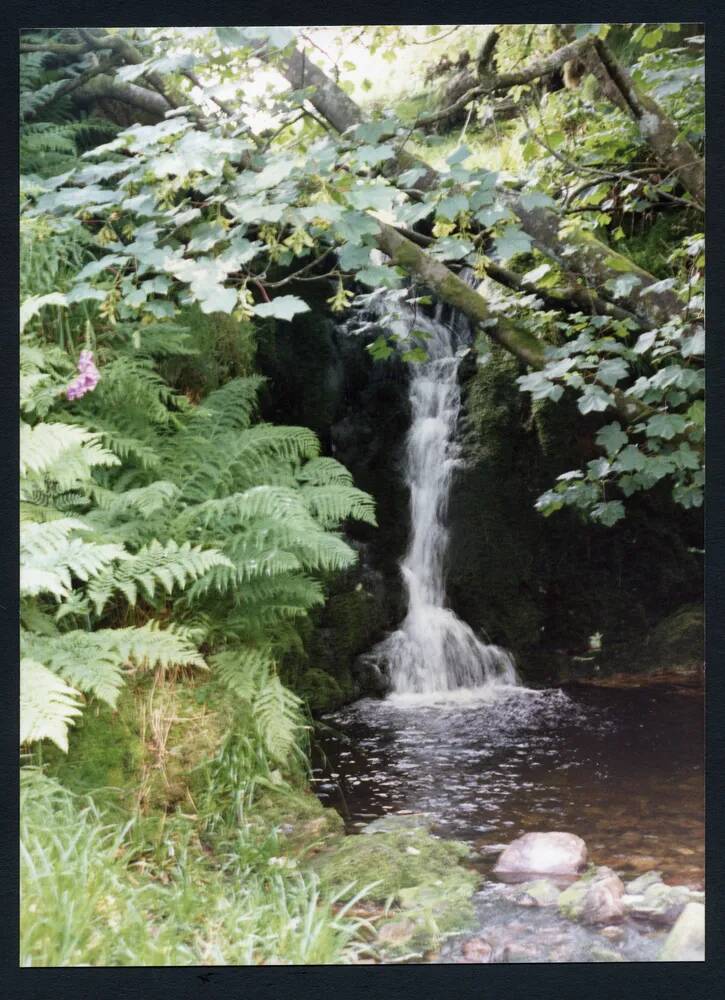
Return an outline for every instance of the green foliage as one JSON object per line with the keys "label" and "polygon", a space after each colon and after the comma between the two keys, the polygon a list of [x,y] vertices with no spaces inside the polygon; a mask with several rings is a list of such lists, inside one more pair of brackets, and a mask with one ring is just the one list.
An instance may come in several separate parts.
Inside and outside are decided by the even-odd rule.
{"label": "green foliage", "polygon": [[298,871],[296,864],[281,868],[276,837],[260,842],[252,832],[239,832],[224,863],[214,865],[200,846],[188,821],[169,821],[154,835],[137,822],[122,826],[112,823],[90,800],[74,796],[57,783],[34,770],[24,770],[21,785],[21,869],[20,960],[22,966],[114,966],[276,964],[321,964],[353,961],[360,950],[362,922],[347,915],[352,904],[340,906],[334,895],[321,893],[316,877]]}
{"label": "green foliage", "polygon": [[[492,258],[521,275],[534,292],[489,291],[491,318],[512,317],[548,348],[545,367],[518,380],[537,403],[573,398],[602,454],[564,475],[537,502],[545,515],[568,505],[604,526],[623,518],[628,497],[667,480],[675,503],[692,508],[703,503],[703,244],[697,212],[672,173],[664,176],[630,118],[604,102],[592,84],[538,98],[530,86],[511,92],[522,118],[489,138],[473,110],[462,132],[441,139],[420,128],[414,101],[400,117],[374,105],[372,119],[337,137],[308,113],[309,90],[255,92],[258,45],[272,61],[285,58],[296,34],[288,28],[119,29],[114,35],[139,47],[140,61],[115,52],[106,79],[157,91],[155,73],[178,108],[160,120],[132,113],[111,121],[78,108],[104,108],[78,79],[106,58],[103,49],[79,54],[75,29],[24,32],[22,41],[50,49],[21,53],[21,742],[27,749],[51,741],[65,754],[70,727],[92,703],[112,730],[128,676],[162,685],[172,676],[199,696],[221,698],[223,738],[184,786],[198,815],[198,827],[176,813],[152,836],[139,818],[125,830],[41,775],[25,769],[22,792],[22,960],[25,965],[188,964],[346,960],[359,927],[333,904],[352,895],[349,881],[382,864],[386,894],[419,888],[423,872],[448,880],[461,852],[437,841],[417,855],[372,837],[366,859],[353,844],[317,878],[283,870],[275,834],[256,840],[247,821],[260,804],[285,796],[306,765],[307,723],[303,703],[279,678],[285,656],[302,652],[301,621],[325,602],[325,583],[356,560],[340,529],[348,518],[375,525],[374,504],[308,428],[260,423],[255,414],[262,381],[252,366],[256,337],[310,310],[305,282],[330,282],[329,308],[344,314],[358,289],[399,288],[406,274],[372,252],[382,219],[420,232],[431,258],[484,275]],[[594,231],[661,279],[644,294],[671,291],[686,305],[682,315],[657,324],[559,309],[572,280],[562,260],[545,259],[510,211],[511,186],[527,210],[559,213],[560,237],[573,241]],[[674,25],[631,27],[626,61],[638,84],[657,98],[689,141],[700,148],[704,130],[702,57],[667,42]],[[547,26],[502,26],[497,68],[513,69],[557,44]],[[384,328],[368,349],[375,359],[427,360],[424,337]],[[642,279],[613,248],[614,276],[596,290],[619,316]],[[432,29],[419,43],[434,57],[478,49],[481,33]],[[363,28],[371,53],[390,63],[413,29],[393,26]],[[439,184],[421,193],[415,166],[395,178],[394,160],[405,146],[440,168]],[[82,351],[93,352],[99,383],[68,399]],[[626,426],[607,413],[622,396],[643,404],[642,418]],[[357,598],[329,609],[352,618],[347,652],[356,647],[363,608]],[[217,84],[234,95],[234,114],[213,111]],[[357,68],[346,59],[340,85],[376,93],[372,82],[346,80]],[[580,32],[609,36],[609,25],[583,25]],[[318,664],[309,664],[309,687],[320,684]],[[355,29],[342,28],[337,42],[345,46]],[[473,885],[466,874],[450,892]]]}

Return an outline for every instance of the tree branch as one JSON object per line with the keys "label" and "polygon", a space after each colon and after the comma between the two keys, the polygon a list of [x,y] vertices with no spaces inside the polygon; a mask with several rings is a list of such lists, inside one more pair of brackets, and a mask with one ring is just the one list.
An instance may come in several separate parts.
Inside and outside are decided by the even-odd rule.
{"label": "tree branch", "polygon": [[[642,294],[657,282],[656,278],[588,233],[571,232],[562,237],[559,231],[561,217],[550,208],[527,209],[515,194],[508,194],[509,206],[540,250],[566,268],[582,275],[588,285],[600,288],[609,280],[618,278],[624,269],[641,279],[622,299],[621,306],[650,326],[657,326],[673,316],[683,314],[683,305],[670,289]],[[340,133],[366,120],[359,106],[318,68],[296,50],[282,67],[282,71],[295,90],[308,84],[316,87],[309,99],[318,112]],[[417,190],[428,191],[440,183],[440,176],[430,165],[406,152],[400,151],[395,160],[387,161],[383,173],[390,177],[401,171],[413,168],[422,169],[422,176],[415,182]],[[579,52],[587,38],[575,43],[575,52]],[[610,264],[613,259],[620,270]],[[261,58],[270,58],[261,52]]]}

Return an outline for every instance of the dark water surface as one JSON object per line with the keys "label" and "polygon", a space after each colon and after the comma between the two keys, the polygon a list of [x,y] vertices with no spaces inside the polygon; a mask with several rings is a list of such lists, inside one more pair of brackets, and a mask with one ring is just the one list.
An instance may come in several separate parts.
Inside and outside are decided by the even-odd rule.
{"label": "dark water surface", "polygon": [[567,691],[516,692],[497,699],[489,693],[457,692],[461,699],[434,703],[412,697],[380,701],[365,699],[324,718],[314,757],[314,786],[321,801],[339,809],[351,833],[380,815],[411,811],[432,813],[437,835],[465,840],[479,848],[510,841],[524,832],[558,830],[579,834],[588,844],[590,862],[613,867],[626,880],[645,870],[659,869],[667,882],[703,888],[704,872],[703,698],[670,690],[640,688],[623,690],[581,687]]}

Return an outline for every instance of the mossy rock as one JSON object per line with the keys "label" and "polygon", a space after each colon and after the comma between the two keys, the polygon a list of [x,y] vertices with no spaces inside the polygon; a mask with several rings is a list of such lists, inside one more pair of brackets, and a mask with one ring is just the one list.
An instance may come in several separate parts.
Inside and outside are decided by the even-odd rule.
{"label": "mossy rock", "polygon": [[420,923],[428,936],[438,937],[472,928],[475,924],[475,912],[472,902],[472,890],[471,883],[460,879],[455,875],[441,880],[441,884],[414,887],[400,890],[399,899],[401,908],[415,916]]}
{"label": "mossy rock", "polygon": [[672,614],[661,620],[652,632],[648,644],[651,658],[660,666],[683,667],[702,664],[704,656],[704,611],[702,605],[686,605],[678,609]]}
{"label": "mossy rock", "polygon": [[286,850],[306,850],[311,846],[334,837],[341,838],[344,833],[344,822],[335,808],[325,807],[313,793],[303,789],[295,789],[288,786],[280,786],[279,790],[269,789],[253,804],[249,818],[252,823],[277,832],[285,838]]}
{"label": "mossy rock", "polygon": [[378,934],[375,945],[382,958],[388,960],[415,955],[421,955],[439,947],[445,937],[472,929],[476,926],[476,915],[471,899],[471,888],[454,877],[440,880],[440,884],[433,886],[418,886],[400,890],[399,899],[400,909],[390,910],[390,919],[377,926]]}
{"label": "mossy rock", "polygon": [[305,702],[313,713],[331,711],[343,704],[346,699],[343,689],[332,674],[318,668],[313,667],[304,671],[294,684],[295,691]]}
{"label": "mossy rock", "polygon": [[368,837],[348,836],[331,851],[322,854],[312,861],[312,866],[319,876],[322,888],[349,898],[366,887],[365,898],[381,902],[393,898],[400,900],[402,890],[427,887],[442,897],[452,892],[471,895],[479,882],[478,874],[463,867],[461,863],[470,857],[470,848],[461,842],[439,839],[419,830],[381,833]]}

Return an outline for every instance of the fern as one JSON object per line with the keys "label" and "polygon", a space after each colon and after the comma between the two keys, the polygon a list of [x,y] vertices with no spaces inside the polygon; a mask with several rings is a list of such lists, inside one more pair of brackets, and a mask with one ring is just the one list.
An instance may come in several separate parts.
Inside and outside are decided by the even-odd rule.
{"label": "fern", "polygon": [[77,519],[63,518],[41,523],[25,523],[21,530],[21,551],[20,593],[25,597],[49,592],[59,599],[69,595],[72,587],[72,575],[84,581],[97,575],[115,560],[126,557],[125,549],[115,544],[96,544],[69,535],[72,531],[87,530],[87,526]]}
{"label": "fern", "polygon": [[165,669],[175,666],[205,667],[206,663],[187,632],[177,626],[162,629],[153,621],[141,627],[99,629],[95,631],[75,630],[54,636],[42,636],[36,633],[22,632],[21,645],[25,655],[44,663],[48,669],[79,690],[94,695],[114,708],[123,682],[123,669],[131,662],[144,669],[160,668]]}
{"label": "fern", "polygon": [[40,423],[33,427],[21,422],[20,441],[20,477],[45,476],[59,483],[76,482],[89,479],[92,468],[99,465],[108,466],[119,465],[119,459],[109,451],[101,446],[99,436],[81,427],[60,423]]}
{"label": "fern", "polygon": [[20,743],[23,744],[50,738],[63,752],[68,750],[68,728],[81,711],[79,692],[65,683],[53,672],[41,663],[29,657],[22,657],[20,665]]}
{"label": "fern", "polygon": [[375,516],[375,504],[370,495],[352,486],[335,483],[319,486],[305,486],[301,492],[311,512],[323,527],[335,527],[348,517],[368,523],[374,526],[377,524]]}
{"label": "fern", "polygon": [[88,588],[88,595],[99,615],[115,591],[121,591],[131,607],[137,603],[139,586],[148,599],[152,600],[159,583],[168,595],[177,587],[184,588],[188,582],[205,575],[214,567],[232,567],[231,561],[215,550],[204,550],[187,542],[180,545],[172,540],[163,545],[156,540],[133,555],[121,550],[122,563],[107,568],[101,573],[95,575]]}
{"label": "fern", "polygon": [[279,764],[285,764],[291,754],[297,747],[304,728],[304,719],[301,699],[282,685],[274,670],[274,660],[269,650],[257,647],[228,650],[213,658],[212,665],[219,680],[238,699],[249,704],[260,737],[270,757]]}
{"label": "fern", "polygon": [[255,697],[253,704],[253,712],[255,720],[268,752],[273,759],[284,764],[295,746],[300,735],[301,723],[301,700],[292,692],[283,686],[278,677],[275,675],[268,678]]}
{"label": "fern", "polygon": [[[76,306],[55,308],[57,297],[92,254],[92,244],[74,243],[75,223],[65,233],[41,217],[24,220],[21,272],[27,315],[21,358],[23,424],[21,428],[22,576],[22,655],[45,672],[39,688],[48,702],[49,722],[31,712],[24,733],[29,740],[50,737],[65,749],[68,729],[79,709],[78,692],[115,704],[127,670],[182,665],[205,667],[198,645],[226,651],[213,659],[216,677],[251,714],[258,746],[279,764],[299,749],[305,728],[299,700],[280,684],[275,667],[286,650],[300,647],[298,621],[325,598],[320,576],[351,566],[356,552],[333,530],[349,517],[375,524],[372,499],[354,487],[350,473],[334,459],[320,456],[318,439],[310,429],[255,423],[256,398],[264,380],[256,375],[233,379],[195,405],[161,376],[157,363],[171,357],[190,357],[199,349],[194,328],[164,322],[138,327],[120,323],[96,345],[100,380],[94,391],[69,406],[64,390],[75,371],[76,346],[71,355],[62,347],[89,337],[88,315]],[[153,620],[142,626],[110,627],[137,605],[141,594],[150,605],[162,602],[173,623],[163,630]]]}

